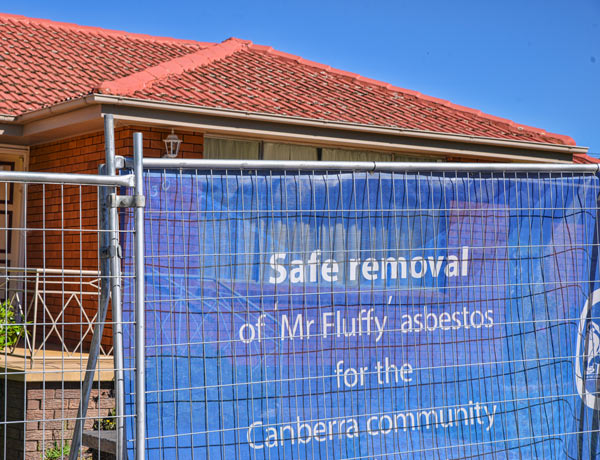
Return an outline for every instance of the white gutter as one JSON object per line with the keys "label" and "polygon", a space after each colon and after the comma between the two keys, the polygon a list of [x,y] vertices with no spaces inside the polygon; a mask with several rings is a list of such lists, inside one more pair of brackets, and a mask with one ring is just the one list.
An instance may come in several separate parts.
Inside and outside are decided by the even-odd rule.
{"label": "white gutter", "polygon": [[257,121],[283,123],[288,124],[380,134],[397,135],[416,138],[490,145],[505,147],[549,151],[564,153],[587,153],[587,147],[493,138],[478,136],[444,133],[371,125],[303,118],[299,117],[265,114],[254,112],[224,109],[209,108],[185,104],[138,99],[111,95],[93,94],[95,101],[101,103],[160,110],[172,111],[219,117],[240,118]]}
{"label": "white gutter", "polygon": [[56,115],[76,110],[83,107],[97,103],[94,99],[93,95],[88,95],[79,98],[59,103],[20,115],[15,118],[15,123],[24,124],[46,118]]}
{"label": "white gutter", "polygon": [[[60,103],[15,117],[7,117],[5,121],[19,124],[23,124],[71,111],[93,104],[107,104],[156,110],[162,110],[216,117],[243,119],[255,121],[351,131],[375,134],[391,135],[450,142],[458,142],[483,145],[569,154],[587,153],[588,147],[493,138],[468,135],[444,133],[389,127],[295,117],[226,109],[210,108],[185,104],[160,101],[154,101],[120,96],[99,94],[91,94],[80,98]],[[290,133],[289,138],[295,135]]]}

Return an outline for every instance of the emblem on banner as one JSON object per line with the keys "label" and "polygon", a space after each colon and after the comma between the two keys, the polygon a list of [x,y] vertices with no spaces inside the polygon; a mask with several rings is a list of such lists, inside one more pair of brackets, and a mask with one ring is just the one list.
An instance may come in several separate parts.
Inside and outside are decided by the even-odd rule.
{"label": "emblem on banner", "polygon": [[596,289],[592,294],[585,304],[580,318],[576,351],[575,376],[577,390],[579,395],[583,401],[591,409],[600,408],[600,402],[598,398],[600,394],[600,307],[600,289]]}

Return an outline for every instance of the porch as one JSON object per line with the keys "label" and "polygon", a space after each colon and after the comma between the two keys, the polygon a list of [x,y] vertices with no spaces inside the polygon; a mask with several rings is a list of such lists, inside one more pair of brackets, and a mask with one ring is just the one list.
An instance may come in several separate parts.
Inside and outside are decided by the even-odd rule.
{"label": "porch", "polygon": [[[1,268],[0,290],[4,295],[4,303],[12,313],[11,320],[0,318],[6,335],[6,326],[20,329],[14,345],[5,347],[0,353],[0,370],[3,380],[0,390],[0,410],[4,415],[0,444],[0,450],[21,455],[26,459],[39,459],[42,452],[54,448],[55,443],[71,439],[81,401],[82,389],[89,357],[89,346],[97,317],[100,280],[99,272],[95,270],[40,268]],[[115,407],[114,388],[114,363],[111,346],[101,345],[88,404],[88,413],[83,425],[90,438],[95,423],[107,417]]]}

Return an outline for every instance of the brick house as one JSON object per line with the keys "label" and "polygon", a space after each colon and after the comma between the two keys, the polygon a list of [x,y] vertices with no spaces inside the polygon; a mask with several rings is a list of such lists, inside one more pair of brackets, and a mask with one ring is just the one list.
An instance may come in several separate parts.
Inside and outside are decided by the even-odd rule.
{"label": "brick house", "polygon": [[[95,174],[104,159],[103,115],[113,114],[116,124],[116,155],[131,156],[133,131],[143,132],[145,156],[161,156],[164,151],[163,139],[173,130],[182,140],[180,157],[327,160],[538,162],[547,163],[595,162],[572,138],[527,126],[344,71],[233,37],[218,44],[133,34],[0,13],[0,165],[1,169]],[[64,222],[77,221],[81,228],[97,229],[96,193],[67,188],[61,196],[50,186],[30,187],[26,202],[19,187],[0,206],[0,213],[11,216],[10,227],[34,229],[60,226]],[[97,270],[97,235],[82,233],[66,240],[55,234],[29,231],[27,235],[10,229],[5,238],[1,266],[23,266],[25,252],[27,268]],[[14,379],[14,420],[36,419],[43,400],[62,399],[68,390],[67,407],[55,407],[64,416],[76,410],[78,379],[60,374],[53,388],[48,377],[44,386],[26,375]],[[37,458],[45,446],[36,432],[43,428],[41,424],[27,428],[27,437],[15,428],[6,441],[16,449],[25,446],[28,458]],[[82,316],[78,306],[70,306],[64,310],[64,342],[75,347],[82,335],[79,327],[68,327]],[[102,345],[111,350],[111,328],[106,330]],[[82,308],[92,317],[96,305],[93,299]],[[48,309],[57,315],[62,305],[48,300]],[[47,426],[46,431],[65,429]],[[48,347],[57,339],[50,336]]]}

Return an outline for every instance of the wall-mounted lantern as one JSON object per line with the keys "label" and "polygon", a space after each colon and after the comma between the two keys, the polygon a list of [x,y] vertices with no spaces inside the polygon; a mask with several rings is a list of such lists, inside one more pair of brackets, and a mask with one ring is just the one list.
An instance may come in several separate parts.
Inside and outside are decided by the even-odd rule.
{"label": "wall-mounted lantern", "polygon": [[172,129],[171,133],[163,140],[165,144],[165,153],[163,154],[163,158],[175,158],[178,156],[180,145],[182,141],[174,132],[174,129]]}

